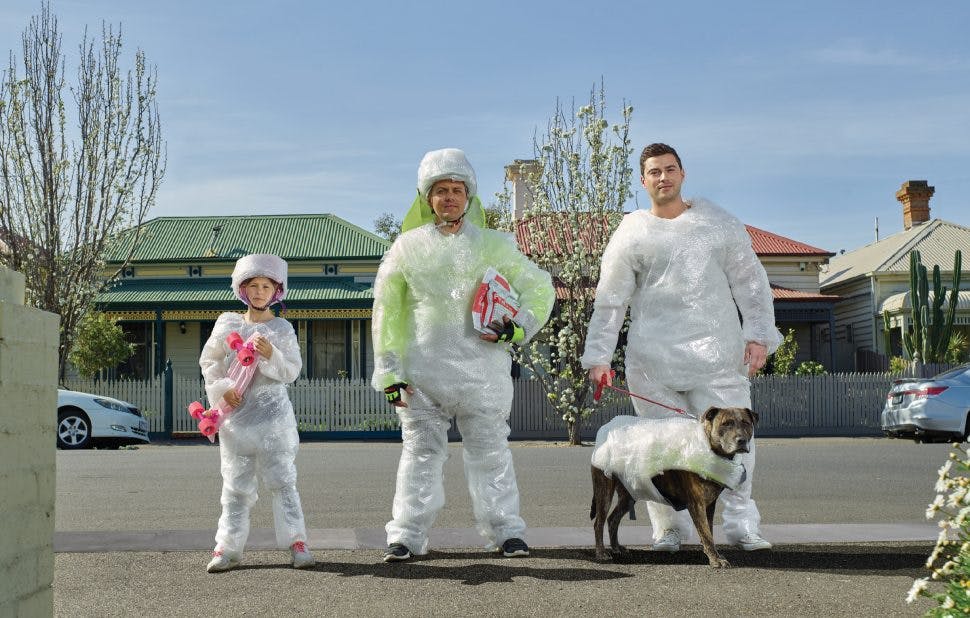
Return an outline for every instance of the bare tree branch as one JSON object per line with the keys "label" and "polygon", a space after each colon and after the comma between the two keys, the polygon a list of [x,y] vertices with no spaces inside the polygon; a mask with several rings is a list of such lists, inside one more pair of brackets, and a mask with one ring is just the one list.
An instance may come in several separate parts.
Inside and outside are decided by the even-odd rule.
{"label": "bare tree branch", "polygon": [[[97,294],[116,279],[130,260],[139,239],[140,227],[153,203],[165,171],[166,157],[156,99],[157,73],[148,67],[143,52],[136,51],[133,69],[121,70],[122,37],[120,30],[104,24],[98,42],[85,33],[79,46],[80,58],[74,83],[68,88],[73,96],[66,99],[65,61],[57,19],[45,2],[40,15],[32,18],[22,37],[22,64],[12,52],[0,86],[0,168],[3,172],[0,196],[0,234],[9,250],[1,257],[7,266],[26,274],[28,304],[61,315],[60,368],[62,377],[77,325],[89,310]],[[123,241],[127,256],[118,270],[105,276],[105,251]]]}

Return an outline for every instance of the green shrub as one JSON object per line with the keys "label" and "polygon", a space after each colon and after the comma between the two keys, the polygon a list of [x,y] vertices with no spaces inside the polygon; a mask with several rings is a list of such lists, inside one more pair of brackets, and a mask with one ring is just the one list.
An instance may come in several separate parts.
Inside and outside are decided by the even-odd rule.
{"label": "green shrub", "polygon": [[909,368],[909,361],[899,356],[892,356],[889,361],[889,367],[890,373],[899,374],[907,372]]}
{"label": "green shrub", "polygon": [[799,365],[795,371],[795,375],[824,375],[828,373],[822,364],[815,361],[804,361]]}

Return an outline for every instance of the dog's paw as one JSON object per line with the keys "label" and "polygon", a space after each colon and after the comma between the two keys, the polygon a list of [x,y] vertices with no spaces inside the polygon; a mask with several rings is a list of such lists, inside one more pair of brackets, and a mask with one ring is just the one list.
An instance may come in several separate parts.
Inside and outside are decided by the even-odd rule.
{"label": "dog's paw", "polygon": [[626,547],[621,545],[618,545],[611,547],[611,552],[620,554],[625,553],[628,551]]}
{"label": "dog's paw", "polygon": [[718,556],[713,558],[709,558],[710,566],[713,568],[730,568],[731,566],[729,562],[721,556]]}
{"label": "dog's paw", "polygon": [[595,551],[595,559],[600,562],[607,562],[612,560],[612,554],[604,548],[597,548]]}

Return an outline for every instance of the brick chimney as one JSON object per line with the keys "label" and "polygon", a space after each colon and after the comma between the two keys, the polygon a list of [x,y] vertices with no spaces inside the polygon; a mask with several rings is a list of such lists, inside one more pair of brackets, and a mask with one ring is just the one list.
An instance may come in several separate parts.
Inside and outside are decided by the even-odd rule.
{"label": "brick chimney", "polygon": [[915,226],[929,221],[930,217],[929,201],[935,191],[934,187],[928,185],[927,180],[910,180],[903,183],[900,189],[896,193],[896,199],[903,204],[904,230],[908,230]]}
{"label": "brick chimney", "polygon": [[533,177],[541,171],[539,164],[536,160],[521,160],[517,159],[505,167],[507,181],[512,181],[512,207],[514,220],[519,220],[523,218],[525,213],[532,207],[533,199],[529,184],[530,176]]}

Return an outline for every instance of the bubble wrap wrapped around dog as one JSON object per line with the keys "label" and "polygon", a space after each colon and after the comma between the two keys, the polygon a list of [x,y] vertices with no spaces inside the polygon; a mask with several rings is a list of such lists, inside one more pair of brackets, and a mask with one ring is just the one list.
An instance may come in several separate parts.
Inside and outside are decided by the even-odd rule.
{"label": "bubble wrap wrapped around dog", "polygon": [[273,344],[273,353],[270,358],[258,357],[258,369],[240,404],[222,425],[219,434],[223,480],[223,513],[215,541],[229,552],[242,552],[249,530],[248,511],[256,501],[256,467],[267,488],[272,491],[278,545],[284,549],[296,541],[306,541],[305,525],[296,482],[295,458],[299,443],[296,419],[285,385],[298,378],[302,365],[300,349],[292,325],[282,317],[256,324],[246,322],[241,314],[223,313],[218,319],[200,357],[200,363],[210,404],[217,402],[232,385],[226,376],[232,357],[225,338],[233,331],[238,332],[244,340],[257,331]]}
{"label": "bubble wrap wrapped around dog", "polygon": [[[742,367],[745,342],[752,341],[766,345],[771,354],[783,339],[774,324],[773,298],[765,271],[752,249],[750,237],[741,221],[706,200],[694,200],[690,208],[674,219],[662,219],[643,209],[626,215],[611,238],[603,256],[601,275],[595,295],[595,309],[582,359],[584,368],[610,364],[628,305],[632,320],[626,351],[626,367],[647,368],[651,378],[675,390],[686,391],[706,383],[713,374],[738,371]],[[743,318],[743,326],[739,323],[738,310]]]}
{"label": "bubble wrap wrapped around dog", "polygon": [[481,340],[474,329],[470,312],[474,296],[486,270],[492,266],[505,276],[519,294],[520,310],[515,319],[525,330],[525,341],[530,340],[547,320],[553,305],[554,293],[549,274],[536,266],[519,252],[511,235],[466,224],[454,235],[442,234],[430,223],[401,234],[384,256],[376,278],[373,329],[375,364],[372,386],[379,390],[398,382],[414,384],[441,406],[448,407],[471,401],[476,407],[508,410],[511,404],[510,356],[506,345]]}
{"label": "bubble wrap wrapped around dog", "polygon": [[736,488],[742,481],[745,469],[739,462],[721,457],[713,453],[701,423],[688,418],[648,419],[630,416],[617,416],[598,430],[591,463],[610,477],[618,478],[635,499],[667,503],[650,480],[665,470],[686,470],[731,488]]}

